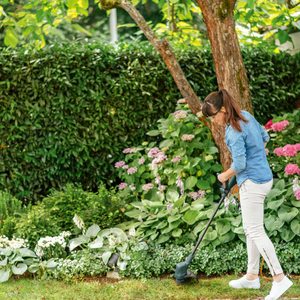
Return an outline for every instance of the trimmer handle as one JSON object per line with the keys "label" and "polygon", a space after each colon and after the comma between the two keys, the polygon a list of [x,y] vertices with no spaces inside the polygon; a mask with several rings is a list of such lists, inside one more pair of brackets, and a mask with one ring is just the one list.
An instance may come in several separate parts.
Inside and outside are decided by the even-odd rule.
{"label": "trimmer handle", "polygon": [[232,176],[225,184],[225,187],[223,184],[220,189],[223,197],[223,195],[227,195],[230,191],[233,186],[236,185],[237,181],[236,180],[236,176]]}
{"label": "trimmer handle", "polygon": [[232,188],[233,186],[237,184],[236,176],[232,176],[226,183],[225,190],[229,192]]}

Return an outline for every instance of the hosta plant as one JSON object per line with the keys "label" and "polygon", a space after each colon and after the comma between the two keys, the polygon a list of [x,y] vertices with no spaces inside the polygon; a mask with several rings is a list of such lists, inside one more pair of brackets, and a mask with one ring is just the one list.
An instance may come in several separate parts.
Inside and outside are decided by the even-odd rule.
{"label": "hosta plant", "polygon": [[27,271],[34,273],[40,272],[40,276],[46,268],[54,268],[56,265],[54,261],[52,260],[42,262],[34,252],[26,247],[26,241],[19,239],[13,240],[15,239],[10,240],[5,237],[1,237],[0,244],[1,244],[0,253],[0,282],[4,282],[8,280],[12,275],[23,275]]}
{"label": "hosta plant", "polygon": [[295,237],[300,236],[300,214],[299,210],[300,206],[300,196],[298,200],[295,196],[294,192],[297,188],[300,192],[300,189],[296,178],[293,183],[289,183],[287,180],[281,179],[276,182],[273,188],[267,196],[266,201],[265,221],[265,225],[270,237],[274,237],[273,239],[280,241],[281,239],[287,242],[289,242],[295,238]]}
{"label": "hosta plant", "polygon": [[[128,246],[128,238],[125,232],[119,228],[112,228],[101,230],[99,226],[96,224],[91,225],[89,228],[85,229],[84,223],[79,216],[75,216],[74,221],[77,226],[82,229],[82,233],[77,237],[71,239],[69,243],[69,247],[70,251],[74,251],[76,249],[84,249],[86,248],[93,249],[100,254],[105,265],[110,265],[112,266],[116,264],[119,269],[125,269],[129,258],[127,254]],[[115,263],[111,263],[113,259]]]}

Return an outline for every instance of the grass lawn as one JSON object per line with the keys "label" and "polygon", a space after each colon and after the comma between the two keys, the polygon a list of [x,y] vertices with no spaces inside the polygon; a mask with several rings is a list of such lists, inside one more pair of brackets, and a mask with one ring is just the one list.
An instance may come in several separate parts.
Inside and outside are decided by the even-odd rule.
{"label": "grass lawn", "polygon": [[[143,280],[133,280],[125,279],[118,281],[109,280],[105,278],[72,282],[68,283],[59,281],[49,280],[19,279],[16,280],[12,279],[8,282],[0,284],[0,300],[6,300],[69,300],[127,300],[131,299],[144,300],[152,299],[156,300],[165,299],[171,300],[212,299],[263,299],[267,295],[272,283],[264,278],[261,282],[262,288],[259,290],[233,290],[228,285],[228,281],[234,278],[234,276],[224,276],[215,278],[201,278],[198,283],[177,286],[173,279],[168,278]],[[292,288],[286,293],[282,299],[300,299],[300,276],[296,277],[292,277],[294,284]]]}

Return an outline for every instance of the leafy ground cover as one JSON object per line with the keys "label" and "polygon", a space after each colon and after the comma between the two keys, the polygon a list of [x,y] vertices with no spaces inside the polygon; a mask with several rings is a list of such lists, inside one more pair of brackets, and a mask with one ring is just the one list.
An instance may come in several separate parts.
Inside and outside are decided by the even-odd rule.
{"label": "leafy ground cover", "polygon": [[[236,278],[232,275],[228,275],[221,277],[202,277],[197,283],[193,283],[186,285],[177,285],[173,279],[168,277],[158,279],[136,280],[123,280],[117,281],[104,278],[92,278],[79,281],[66,282],[50,280],[39,280],[25,279],[12,280],[1,285],[0,288],[0,299],[13,300],[41,299],[62,300],[107,300],[127,300],[132,299],[139,300],[162,299],[182,300],[209,299],[262,299],[268,292],[271,286],[271,282],[269,278],[263,278],[261,282],[263,287],[259,290],[233,290],[228,285],[229,280]],[[282,299],[300,299],[300,276],[292,277],[294,284]]]}

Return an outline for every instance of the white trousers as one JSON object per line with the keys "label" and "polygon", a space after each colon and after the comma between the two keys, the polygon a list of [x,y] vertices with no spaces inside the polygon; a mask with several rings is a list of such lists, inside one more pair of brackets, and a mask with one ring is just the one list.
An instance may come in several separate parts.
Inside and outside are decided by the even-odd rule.
{"label": "white trousers", "polygon": [[273,184],[273,180],[263,184],[258,184],[248,179],[240,185],[240,201],[242,213],[243,228],[245,232],[247,245],[248,262],[247,273],[255,274],[259,274],[260,255],[262,255],[267,264],[272,276],[283,273],[282,269],[276,254],[273,244],[267,235],[264,228],[264,201],[267,194],[271,189]]}

